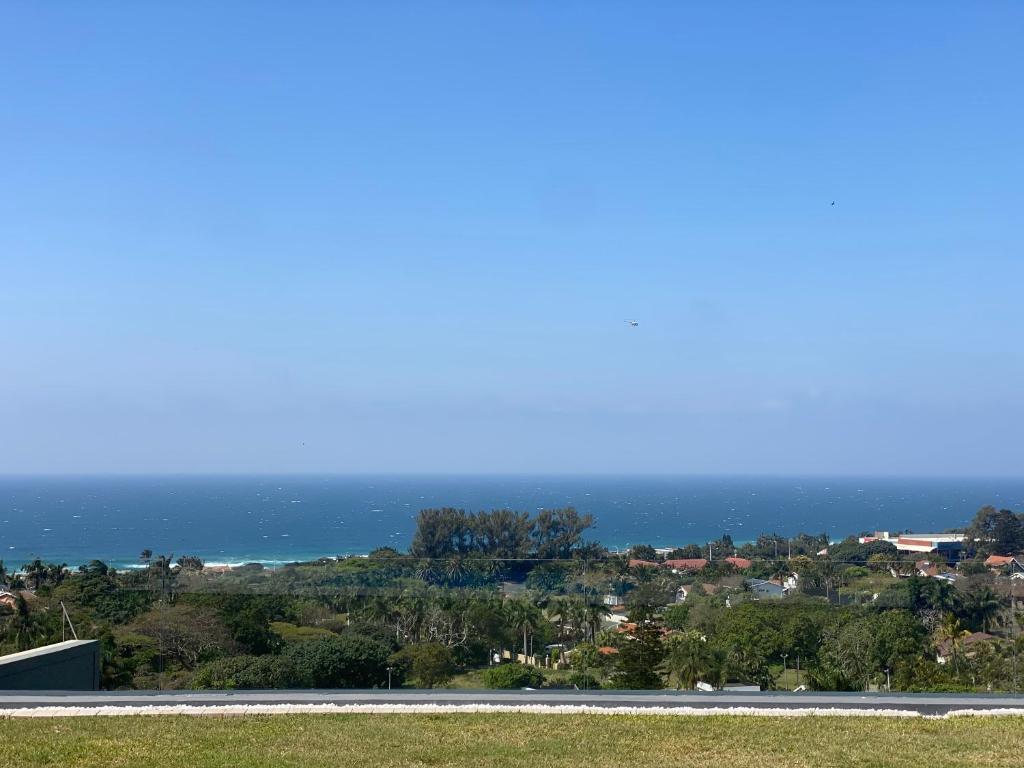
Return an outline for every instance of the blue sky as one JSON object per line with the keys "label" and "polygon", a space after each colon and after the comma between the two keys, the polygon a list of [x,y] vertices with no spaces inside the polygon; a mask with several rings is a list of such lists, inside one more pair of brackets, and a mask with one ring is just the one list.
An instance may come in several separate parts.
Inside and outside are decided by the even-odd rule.
{"label": "blue sky", "polygon": [[0,20],[0,472],[558,472],[1020,474],[1024,466],[1021,291],[1024,281],[1021,4],[1013,3],[154,3],[6,3]]}

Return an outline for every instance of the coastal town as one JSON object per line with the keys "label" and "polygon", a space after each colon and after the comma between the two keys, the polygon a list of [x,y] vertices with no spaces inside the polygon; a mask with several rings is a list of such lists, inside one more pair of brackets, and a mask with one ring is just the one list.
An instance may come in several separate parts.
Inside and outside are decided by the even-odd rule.
{"label": "coastal town", "polygon": [[[419,686],[502,687],[860,690],[1015,690],[1019,627],[1024,601],[1024,527],[1018,514],[988,507],[963,531],[932,533],[868,532],[833,542],[822,536],[763,536],[738,546],[728,538],[677,547],[634,546],[617,555],[585,539],[591,520],[570,508],[530,515],[505,511],[471,514],[455,509],[423,510],[409,553],[382,548],[362,557],[329,558],[272,569],[257,564],[208,567],[197,557],[142,554],[139,568],[117,571],[96,560],[75,568],[37,560],[15,570],[0,566],[0,650],[15,653],[69,638],[95,638],[103,644],[101,685],[106,688],[339,687]],[[346,663],[322,668],[325,657]]]}

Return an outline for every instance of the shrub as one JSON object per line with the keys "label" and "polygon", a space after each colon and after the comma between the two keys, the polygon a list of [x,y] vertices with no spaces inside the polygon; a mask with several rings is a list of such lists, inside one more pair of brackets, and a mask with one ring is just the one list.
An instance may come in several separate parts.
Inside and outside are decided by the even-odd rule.
{"label": "shrub", "polygon": [[320,688],[370,688],[378,686],[386,681],[390,649],[373,639],[357,635],[342,635],[307,640],[288,645],[281,655],[294,663],[298,673],[304,679],[308,679],[310,686]]}
{"label": "shrub", "polygon": [[582,690],[593,690],[601,688],[601,681],[597,676],[589,672],[577,670],[570,673],[567,680],[570,685]]}
{"label": "shrub", "polygon": [[424,643],[408,646],[391,657],[401,670],[408,670],[409,675],[415,680],[417,687],[430,688],[447,683],[455,673],[453,654],[449,648],[439,643]]}
{"label": "shrub", "polygon": [[538,669],[515,663],[511,663],[490,668],[483,675],[485,687],[489,689],[506,689],[537,688],[542,686],[544,682],[544,676]]}
{"label": "shrub", "polygon": [[331,637],[334,633],[327,629],[322,627],[300,626],[285,622],[272,622],[270,625],[271,630],[275,633],[286,643],[303,642],[324,637]]}
{"label": "shrub", "polygon": [[198,669],[191,682],[191,687],[195,689],[257,689],[310,687],[311,681],[300,673],[295,664],[287,657],[271,655],[259,656],[242,655],[218,660],[204,665]]}

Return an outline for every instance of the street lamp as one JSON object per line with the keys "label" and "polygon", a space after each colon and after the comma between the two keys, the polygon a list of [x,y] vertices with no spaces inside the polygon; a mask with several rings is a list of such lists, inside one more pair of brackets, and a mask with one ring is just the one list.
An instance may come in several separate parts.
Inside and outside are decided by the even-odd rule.
{"label": "street lamp", "polygon": [[781,655],[783,662],[783,673],[782,677],[784,680],[786,673],[787,669],[786,662],[788,655],[787,653],[782,653]]}
{"label": "street lamp", "polygon": [[887,692],[891,692],[891,688],[890,669],[887,667],[885,670],[887,682]]}
{"label": "street lamp", "polygon": [[390,691],[392,688],[392,674],[394,667],[388,666],[386,669],[388,676],[388,690]]}

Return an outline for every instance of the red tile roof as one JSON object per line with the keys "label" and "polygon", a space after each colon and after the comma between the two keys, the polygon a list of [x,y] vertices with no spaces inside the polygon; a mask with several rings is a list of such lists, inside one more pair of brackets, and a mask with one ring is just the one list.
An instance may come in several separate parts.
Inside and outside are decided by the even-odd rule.
{"label": "red tile roof", "polygon": [[664,561],[664,565],[675,570],[700,570],[708,565],[708,560],[701,558],[687,558],[685,559],[672,559]]}
{"label": "red tile roof", "polygon": [[925,539],[916,539],[899,536],[897,540],[899,544],[918,546],[934,547],[935,543],[934,541]]}
{"label": "red tile roof", "polygon": [[1011,564],[1016,559],[1012,556],[1005,556],[991,555],[984,561],[984,565],[991,567],[997,567]]}
{"label": "red tile roof", "polygon": [[752,567],[753,563],[751,560],[745,558],[733,556],[725,558],[727,562],[731,563],[734,566],[739,569],[746,569]]}

